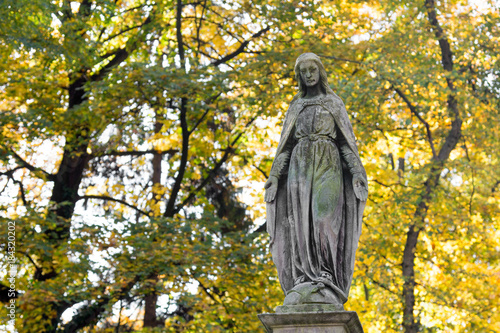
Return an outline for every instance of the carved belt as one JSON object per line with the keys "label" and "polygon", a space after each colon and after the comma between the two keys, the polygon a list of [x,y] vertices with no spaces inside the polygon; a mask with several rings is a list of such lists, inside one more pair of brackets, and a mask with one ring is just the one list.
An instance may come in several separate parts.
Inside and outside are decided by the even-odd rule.
{"label": "carved belt", "polygon": [[308,140],[313,142],[318,140],[321,139],[325,139],[331,141],[335,143],[334,139],[329,136],[330,135],[322,134],[313,134],[315,133],[311,134],[298,138],[299,141],[301,141],[305,139],[309,139]]}

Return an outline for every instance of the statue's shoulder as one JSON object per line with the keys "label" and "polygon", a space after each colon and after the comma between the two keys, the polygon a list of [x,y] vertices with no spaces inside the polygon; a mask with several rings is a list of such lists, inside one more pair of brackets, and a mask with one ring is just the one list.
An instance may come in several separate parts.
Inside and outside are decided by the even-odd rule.
{"label": "statue's shoulder", "polygon": [[341,128],[347,138],[355,141],[355,139],[352,127],[346,108],[341,98],[333,93],[326,96],[324,104],[326,108],[332,110],[333,114],[337,121],[337,125]]}
{"label": "statue's shoulder", "polygon": [[300,93],[296,93],[298,94],[295,94],[292,100],[289,105],[289,109],[290,108],[298,103],[301,99]]}
{"label": "statue's shoulder", "polygon": [[342,99],[335,94],[327,94],[323,99],[325,105],[332,108],[332,109],[343,108],[345,107],[343,102]]}
{"label": "statue's shoulder", "polygon": [[289,105],[286,115],[286,117],[289,117],[291,113],[292,114],[293,114],[297,112],[297,107],[299,107],[299,109],[302,102],[302,99],[299,93],[297,93],[293,98]]}
{"label": "statue's shoulder", "polygon": [[293,98],[288,107],[288,110],[286,111],[284,120],[283,129],[286,129],[289,125],[291,121],[295,116],[298,112],[296,107],[300,104],[301,98],[298,92]]}

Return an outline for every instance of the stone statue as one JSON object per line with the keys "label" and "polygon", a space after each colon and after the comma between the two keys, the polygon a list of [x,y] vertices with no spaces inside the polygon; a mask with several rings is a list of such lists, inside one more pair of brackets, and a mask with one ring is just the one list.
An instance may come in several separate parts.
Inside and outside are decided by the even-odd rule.
{"label": "stone statue", "polygon": [[292,311],[289,306],[296,306],[313,305],[331,305],[323,310],[343,310],[343,305],[347,300],[353,274],[355,254],[361,231],[362,217],[368,193],[366,173],[360,159],[353,131],[343,101],[329,88],[326,72],[320,58],[311,52],[299,56],[295,65],[295,75],[299,85],[299,91],[292,101],[286,114],[280,140],[269,178],[265,185],[265,200],[267,204],[267,225],[271,240],[271,251],[285,297],[281,312]]}

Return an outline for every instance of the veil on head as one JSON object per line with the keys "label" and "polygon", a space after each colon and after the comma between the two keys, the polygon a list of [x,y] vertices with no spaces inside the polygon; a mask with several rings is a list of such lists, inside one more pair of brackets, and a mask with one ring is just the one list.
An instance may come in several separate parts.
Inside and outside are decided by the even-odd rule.
{"label": "veil on head", "polygon": [[305,61],[312,61],[318,66],[320,74],[320,88],[324,94],[335,95],[331,88],[329,87],[327,79],[327,74],[325,69],[320,59],[316,54],[312,53],[303,53],[297,58],[296,63],[294,68],[295,72],[295,76],[299,87],[299,91],[298,95],[301,97],[305,96],[307,92],[307,86],[303,81],[300,75],[300,64]]}

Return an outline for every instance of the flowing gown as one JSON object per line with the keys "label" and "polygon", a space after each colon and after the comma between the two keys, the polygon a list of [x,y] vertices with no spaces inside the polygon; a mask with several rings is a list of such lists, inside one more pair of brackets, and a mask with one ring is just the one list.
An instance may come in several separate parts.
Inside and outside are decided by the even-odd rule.
{"label": "flowing gown", "polygon": [[343,248],[342,224],[344,220],[344,181],[340,151],[337,145],[337,128],[333,117],[330,112],[319,105],[309,105],[304,108],[298,116],[295,126],[294,141],[290,147],[291,151],[288,173],[288,214],[291,228],[292,256],[293,260],[292,275],[296,282],[309,281],[315,281],[325,273],[329,274],[334,285],[340,286],[341,277],[337,267],[342,267],[343,256],[337,254],[339,248]]}
{"label": "flowing gown", "polygon": [[[275,199],[267,203],[266,210],[268,232],[271,236],[270,247],[282,289],[286,295],[297,285],[303,282],[322,283],[334,292],[344,304],[347,300],[354,270],[355,254],[361,232],[362,218],[365,202],[356,197],[352,183],[354,174],[367,182],[366,173],[359,157],[353,131],[343,102],[333,92],[313,99],[294,98],[286,114],[282,132],[270,174],[279,180]],[[336,301],[325,299],[325,303]]]}

